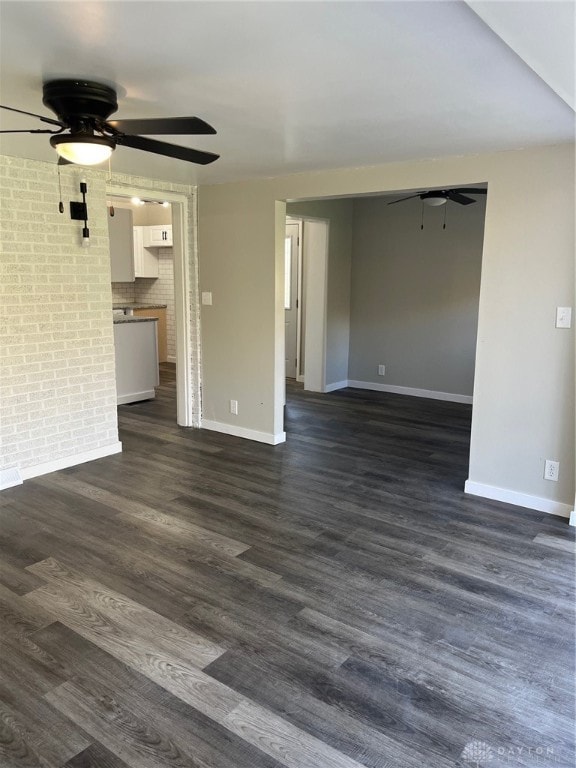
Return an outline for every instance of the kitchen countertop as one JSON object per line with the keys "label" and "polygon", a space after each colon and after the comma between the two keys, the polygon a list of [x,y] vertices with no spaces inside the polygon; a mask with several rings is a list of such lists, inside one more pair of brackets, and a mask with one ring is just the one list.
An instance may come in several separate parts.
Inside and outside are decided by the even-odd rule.
{"label": "kitchen countertop", "polygon": [[113,318],[113,323],[116,324],[132,323],[147,322],[157,322],[159,318],[151,317],[142,317],[134,316],[118,315],[114,315]]}
{"label": "kitchen countertop", "polygon": [[129,309],[133,310],[142,309],[154,309],[167,308],[167,304],[153,303],[139,303],[135,302],[131,303],[127,302],[125,303],[113,303],[112,307],[114,311],[115,310],[120,310]]}

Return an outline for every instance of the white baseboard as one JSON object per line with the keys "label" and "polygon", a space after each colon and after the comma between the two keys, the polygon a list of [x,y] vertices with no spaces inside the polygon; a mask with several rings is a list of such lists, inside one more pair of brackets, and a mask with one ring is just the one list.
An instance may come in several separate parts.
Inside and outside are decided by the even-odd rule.
{"label": "white baseboard", "polygon": [[151,389],[140,392],[131,393],[117,397],[117,405],[128,404],[134,402],[142,402],[140,401],[155,399],[156,395],[155,390]]}
{"label": "white baseboard", "polygon": [[325,385],[324,392],[328,393],[337,390],[348,387],[350,383],[346,380],[342,380],[344,381],[336,382],[331,384]]}
{"label": "white baseboard", "polygon": [[230,424],[209,420],[202,419],[201,424],[202,428],[226,434],[272,445],[276,445],[286,441],[286,432],[281,432],[276,434],[263,432]]}
{"label": "white baseboard", "polygon": [[569,518],[573,509],[571,505],[544,498],[518,492],[468,480],[465,482],[465,493],[511,504],[518,506],[535,510],[550,514]]}
{"label": "white baseboard", "polygon": [[21,479],[20,483],[15,482],[10,485],[0,485],[0,490],[17,485],[26,480],[76,465],[95,460],[122,452],[122,443],[118,441],[109,445],[96,449],[82,453],[77,453],[66,457],[20,469],[12,468],[11,473],[15,469],[19,474]]}
{"label": "white baseboard", "polygon": [[472,404],[473,400],[472,396],[409,387],[354,380],[348,380],[347,387],[398,394],[466,404]]}

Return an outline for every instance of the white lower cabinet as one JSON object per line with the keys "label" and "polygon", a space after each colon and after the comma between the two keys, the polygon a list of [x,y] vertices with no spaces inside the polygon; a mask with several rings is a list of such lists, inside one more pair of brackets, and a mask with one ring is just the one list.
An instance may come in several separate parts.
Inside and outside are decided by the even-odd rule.
{"label": "white lower cabinet", "polygon": [[159,375],[157,341],[157,320],[152,320],[114,323],[115,364],[116,374],[117,404],[122,404],[155,398],[155,387],[159,385]]}
{"label": "white lower cabinet", "polygon": [[133,250],[134,260],[134,276],[137,278],[159,278],[159,258],[157,253],[144,246],[145,238],[145,231],[150,227],[136,226],[133,229],[133,236],[134,246]]}

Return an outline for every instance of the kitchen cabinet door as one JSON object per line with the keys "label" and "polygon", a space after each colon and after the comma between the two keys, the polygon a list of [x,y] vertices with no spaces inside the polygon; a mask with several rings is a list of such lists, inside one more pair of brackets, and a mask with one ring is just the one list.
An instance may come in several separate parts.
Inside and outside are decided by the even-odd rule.
{"label": "kitchen cabinet door", "polygon": [[144,228],[144,247],[170,247],[173,245],[172,230],[172,225],[155,225],[153,226],[148,226]]}
{"label": "kitchen cabinet door", "polygon": [[133,282],[135,278],[133,253],[134,251],[133,236],[132,211],[128,209],[116,208],[114,217],[108,216],[109,244],[111,268],[111,279],[112,283],[121,282]]}
{"label": "kitchen cabinet door", "polygon": [[134,243],[134,270],[136,278],[159,278],[159,259],[157,253],[144,246],[144,231],[147,227],[139,226],[133,227]]}

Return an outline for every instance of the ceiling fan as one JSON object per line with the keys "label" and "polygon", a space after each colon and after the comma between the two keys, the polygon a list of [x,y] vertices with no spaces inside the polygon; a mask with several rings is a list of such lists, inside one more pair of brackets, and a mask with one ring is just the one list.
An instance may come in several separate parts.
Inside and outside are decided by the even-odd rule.
{"label": "ceiling fan", "polygon": [[51,134],[50,143],[59,156],[59,164],[72,163],[83,165],[95,165],[108,159],[118,144],[136,149],[203,165],[211,163],[220,158],[217,154],[163,142],[135,134],[174,135],[195,135],[216,134],[215,129],[200,118],[190,117],[114,120],[107,120],[118,108],[116,90],[106,85],[88,80],[59,79],[46,82],[43,86],[43,103],[55,113],[57,120],[0,104],[0,108],[34,117],[54,128],[50,129],[36,129],[4,130],[0,133],[40,133]]}
{"label": "ceiling fan", "polygon": [[464,205],[468,205],[477,202],[474,198],[466,196],[471,194],[480,195],[487,195],[487,189],[481,188],[451,188],[453,189],[436,190],[414,194],[389,203],[391,205],[419,197],[425,204],[432,206],[438,206],[446,204],[448,200]]}

